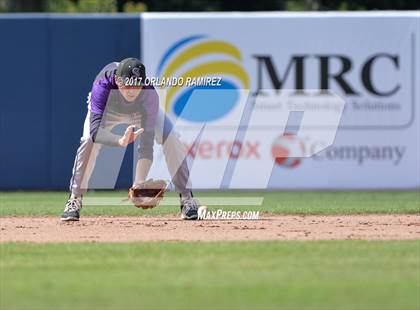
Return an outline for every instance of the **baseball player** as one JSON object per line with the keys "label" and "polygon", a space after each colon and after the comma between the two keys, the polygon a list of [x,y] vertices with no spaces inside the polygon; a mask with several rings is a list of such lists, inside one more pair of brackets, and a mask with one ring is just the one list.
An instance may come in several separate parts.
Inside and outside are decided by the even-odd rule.
{"label": "baseball player", "polygon": [[[186,152],[185,147],[173,132],[173,126],[170,120],[159,106],[159,97],[154,87],[143,83],[146,77],[145,67],[137,58],[126,58],[119,63],[113,62],[104,67],[97,76],[88,97],[88,112],[85,120],[83,134],[75,159],[70,185],[70,195],[60,220],[65,221],[75,221],[79,220],[82,203],[82,198],[88,187],[88,183],[94,168],[97,156],[102,145],[125,147],[139,138],[138,157],[133,185],[129,192],[142,188],[151,182],[147,178],[153,159],[153,147],[155,142],[162,144],[166,162],[176,189],[180,193],[181,209],[181,218],[186,219],[197,219],[198,202],[194,198],[189,186],[189,171],[186,159]],[[128,124],[127,128],[122,136],[116,134],[111,131],[115,126],[122,124]]]}

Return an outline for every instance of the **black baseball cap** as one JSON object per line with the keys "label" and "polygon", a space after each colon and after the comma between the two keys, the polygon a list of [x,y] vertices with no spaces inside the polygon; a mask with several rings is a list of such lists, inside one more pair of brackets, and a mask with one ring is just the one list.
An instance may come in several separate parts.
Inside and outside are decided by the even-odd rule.
{"label": "black baseball cap", "polygon": [[138,79],[143,84],[145,80],[146,76],[146,73],[144,64],[140,62],[140,60],[136,58],[126,58],[121,61],[118,66],[116,70],[116,75],[119,77],[123,78],[123,82],[126,78],[130,78],[132,77]]}

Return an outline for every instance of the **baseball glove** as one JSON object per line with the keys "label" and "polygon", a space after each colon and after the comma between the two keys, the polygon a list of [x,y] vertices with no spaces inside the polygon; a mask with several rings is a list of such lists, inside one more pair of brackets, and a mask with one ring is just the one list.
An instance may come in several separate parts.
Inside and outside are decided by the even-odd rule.
{"label": "baseball glove", "polygon": [[163,198],[167,187],[167,183],[163,180],[156,180],[150,179],[138,186],[131,187],[128,192],[128,197],[131,202],[138,208],[147,209],[153,208],[157,206]]}

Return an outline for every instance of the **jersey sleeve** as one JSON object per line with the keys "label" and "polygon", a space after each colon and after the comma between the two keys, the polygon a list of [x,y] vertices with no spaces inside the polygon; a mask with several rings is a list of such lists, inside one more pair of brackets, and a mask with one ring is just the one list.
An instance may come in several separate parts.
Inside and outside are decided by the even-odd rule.
{"label": "jersey sleeve", "polygon": [[103,114],[99,114],[91,113],[90,118],[90,135],[93,142],[102,144],[110,146],[120,146],[119,143],[120,136],[113,133],[111,131],[101,127],[102,115]]}
{"label": "jersey sleeve", "polygon": [[111,88],[107,85],[106,81],[99,80],[94,82],[92,89],[90,99],[90,108],[91,112],[90,123],[90,134],[93,141],[99,143],[112,146],[119,146],[118,142],[119,136],[112,133],[112,132],[101,127],[101,123],[102,119],[105,109],[111,90]]}
{"label": "jersey sleeve", "polygon": [[94,81],[92,86],[91,93],[91,101],[90,108],[93,113],[99,114],[103,114],[106,105],[108,100],[108,98],[112,89],[118,89],[115,80],[115,71],[117,67],[118,63],[113,62],[107,65],[99,72]]}
{"label": "jersey sleeve", "polygon": [[93,84],[91,92],[90,104],[90,108],[93,113],[98,114],[103,114],[111,89],[105,83],[101,83],[101,81],[98,81]]}

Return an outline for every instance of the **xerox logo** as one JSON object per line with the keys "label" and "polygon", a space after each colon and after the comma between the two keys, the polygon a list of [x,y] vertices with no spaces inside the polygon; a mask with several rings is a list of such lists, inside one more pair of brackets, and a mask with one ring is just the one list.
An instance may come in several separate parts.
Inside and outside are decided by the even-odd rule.
{"label": "xerox logo", "polygon": [[305,146],[303,140],[297,136],[289,133],[286,133],[276,138],[272,145],[271,152],[276,164],[283,167],[288,168],[294,168],[298,166],[301,162],[303,156],[305,152]]}
{"label": "xerox logo", "polygon": [[[321,152],[310,157],[317,162],[347,162],[352,161],[359,166],[365,165],[370,162],[389,162],[396,166],[400,164],[406,152],[406,147],[399,145],[343,145],[339,146],[332,146]],[[286,168],[295,168],[300,165],[305,153],[309,149],[319,147],[320,142],[305,143],[303,139],[295,135],[287,133],[276,138],[272,146],[271,153],[277,165]]]}
{"label": "xerox logo", "polygon": [[205,160],[226,158],[227,157],[233,159],[260,159],[261,157],[259,152],[260,142],[258,141],[230,141],[222,140],[218,142],[208,140],[204,140],[199,143],[195,143],[191,144],[184,143],[186,146],[188,151],[188,155],[195,159]]}

